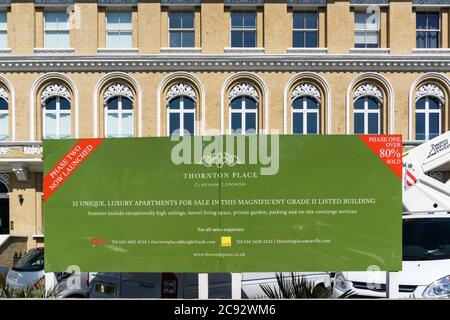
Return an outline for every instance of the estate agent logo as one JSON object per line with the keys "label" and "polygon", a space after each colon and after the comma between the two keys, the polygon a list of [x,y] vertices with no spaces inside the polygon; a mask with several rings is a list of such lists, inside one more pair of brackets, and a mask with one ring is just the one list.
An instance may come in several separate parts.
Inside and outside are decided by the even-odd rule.
{"label": "estate agent logo", "polygon": [[449,145],[448,139],[446,139],[436,144],[433,144],[432,143],[430,152],[427,158],[429,158],[445,150],[450,148],[450,143]]}
{"label": "estate agent logo", "polygon": [[202,164],[207,167],[212,167],[210,166],[216,165],[217,168],[221,168],[225,165],[232,167],[239,163],[240,163],[240,161],[238,157],[234,155],[230,154],[226,152],[224,153],[220,152],[218,153],[214,153],[209,155],[205,155],[202,159]]}

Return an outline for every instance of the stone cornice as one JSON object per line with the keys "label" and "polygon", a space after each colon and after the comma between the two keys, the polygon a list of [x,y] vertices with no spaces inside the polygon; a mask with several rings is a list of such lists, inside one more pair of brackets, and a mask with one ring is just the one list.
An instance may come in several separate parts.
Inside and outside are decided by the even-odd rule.
{"label": "stone cornice", "polygon": [[235,55],[231,54],[215,55],[196,54],[170,55],[146,55],[134,54],[132,55],[59,56],[0,56],[0,71],[5,72],[56,72],[83,71],[87,72],[104,71],[230,71],[318,71],[421,71],[450,72],[450,55],[416,55],[404,56],[382,55],[370,56],[347,54],[349,55],[333,55],[329,54],[317,55],[303,55],[287,54],[282,55],[262,54]]}

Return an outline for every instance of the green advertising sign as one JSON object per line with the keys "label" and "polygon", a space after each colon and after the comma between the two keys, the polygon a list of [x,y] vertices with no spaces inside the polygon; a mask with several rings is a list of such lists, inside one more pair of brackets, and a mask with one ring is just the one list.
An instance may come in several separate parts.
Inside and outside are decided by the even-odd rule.
{"label": "green advertising sign", "polygon": [[239,272],[365,270],[376,265],[381,270],[395,271],[401,269],[401,137],[395,135],[373,136],[346,136],[255,135],[251,136],[215,136],[203,137],[55,140],[44,140],[45,268],[47,272],[63,271],[75,264],[83,271],[114,272]]}

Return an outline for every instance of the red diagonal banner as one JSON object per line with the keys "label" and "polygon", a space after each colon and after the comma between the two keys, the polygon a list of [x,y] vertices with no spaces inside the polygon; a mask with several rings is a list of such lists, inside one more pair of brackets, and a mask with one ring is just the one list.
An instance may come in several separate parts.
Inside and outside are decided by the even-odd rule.
{"label": "red diagonal banner", "polygon": [[397,176],[402,179],[402,135],[359,135],[359,137]]}
{"label": "red diagonal banner", "polygon": [[47,174],[44,178],[44,201],[47,201],[48,199],[84,161],[101,143],[105,138],[97,138],[95,139],[79,139],[77,142],[51,170]]}

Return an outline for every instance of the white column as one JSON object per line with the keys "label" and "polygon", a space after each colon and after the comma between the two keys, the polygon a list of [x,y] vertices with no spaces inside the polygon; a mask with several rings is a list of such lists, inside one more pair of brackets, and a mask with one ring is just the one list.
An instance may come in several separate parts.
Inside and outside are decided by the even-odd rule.
{"label": "white column", "polygon": [[208,288],[209,284],[208,279],[208,273],[199,273],[198,276],[198,298],[201,299],[208,299],[209,294],[208,293]]}
{"label": "white column", "polygon": [[44,276],[45,282],[45,290],[47,294],[52,291],[55,287],[57,283],[55,273],[51,272],[52,273],[45,273],[45,278]]}
{"label": "white column", "polygon": [[389,298],[399,298],[399,273],[397,272],[386,272],[386,297]]}
{"label": "white column", "polygon": [[241,299],[242,281],[242,273],[231,273],[231,289],[232,293],[231,298],[234,299]]}

